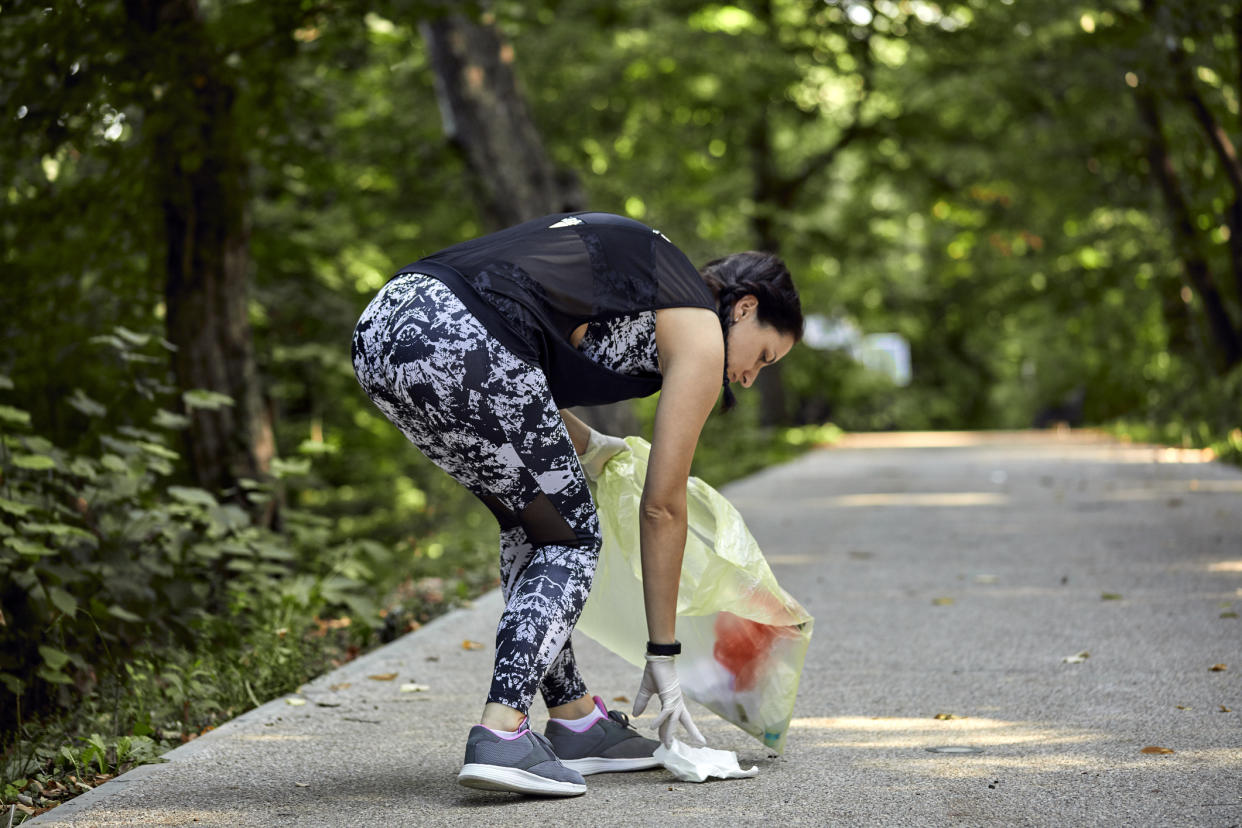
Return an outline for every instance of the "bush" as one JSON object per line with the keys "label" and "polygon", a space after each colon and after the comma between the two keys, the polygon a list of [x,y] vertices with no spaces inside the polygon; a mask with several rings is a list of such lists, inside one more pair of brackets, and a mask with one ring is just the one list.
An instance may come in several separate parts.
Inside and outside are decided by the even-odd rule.
{"label": "bush", "polygon": [[1190,368],[1175,373],[1168,384],[1150,389],[1148,408],[1140,414],[1115,421],[1110,427],[1113,432],[1138,440],[1183,447],[1210,448],[1223,461],[1242,466],[1242,363],[1226,374],[1205,376]]}
{"label": "bush", "polygon": [[[188,423],[167,385],[140,371],[132,387],[137,397],[108,418],[114,423],[131,410],[139,421],[103,427],[79,449],[63,449],[35,433],[28,414],[18,406],[0,406],[0,731],[14,733],[24,717],[72,705],[95,689],[101,676],[119,670],[137,652],[244,639],[256,625],[311,617],[328,608],[345,608],[364,629],[379,622],[376,603],[363,592],[369,573],[392,562],[393,549],[367,541],[333,543],[328,521],[290,510],[284,513],[284,535],[256,526],[247,507],[260,507],[274,496],[271,485],[246,479],[228,502],[201,488],[174,484],[178,454],[169,444]],[[162,363],[157,339],[120,329],[96,342],[133,366]],[[66,403],[94,424],[102,424],[109,409],[79,390]],[[185,410],[230,404],[219,395],[191,391],[181,396]],[[0,389],[13,390],[13,381],[0,376]],[[301,468],[287,463],[282,473],[297,473]]]}

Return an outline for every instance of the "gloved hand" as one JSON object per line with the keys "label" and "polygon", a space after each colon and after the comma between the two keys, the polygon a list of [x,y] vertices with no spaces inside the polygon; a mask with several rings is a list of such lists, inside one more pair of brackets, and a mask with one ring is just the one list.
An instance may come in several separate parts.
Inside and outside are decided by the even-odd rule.
{"label": "gloved hand", "polygon": [[646,666],[633,708],[633,715],[637,717],[643,713],[652,694],[657,694],[663,707],[655,725],[658,729],[660,741],[667,748],[671,748],[678,724],[684,726],[689,737],[685,743],[694,747],[703,747],[706,743],[693,721],[685,706],[674,662],[674,657],[646,654]]}
{"label": "gloved hand", "polygon": [[579,455],[579,459],[585,474],[589,480],[596,480],[602,473],[602,469],[609,459],[621,451],[628,450],[628,446],[622,438],[606,435],[591,429],[587,447],[583,454]]}

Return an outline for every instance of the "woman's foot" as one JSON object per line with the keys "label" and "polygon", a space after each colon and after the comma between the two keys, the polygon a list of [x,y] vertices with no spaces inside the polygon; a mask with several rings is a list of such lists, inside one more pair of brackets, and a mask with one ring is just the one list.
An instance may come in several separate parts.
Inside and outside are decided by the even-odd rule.
{"label": "woman's foot", "polygon": [[596,773],[640,770],[661,767],[662,763],[652,755],[660,742],[643,737],[629,723],[628,715],[619,711],[608,711],[602,699],[596,695],[593,700],[599,715],[588,727],[576,730],[552,719],[545,728],[545,735],[555,754],[564,766],[585,776]]}
{"label": "woman's foot", "polygon": [[586,786],[581,774],[561,763],[545,737],[533,733],[525,720],[513,734],[494,731],[482,725],[472,727],[468,737],[464,763],[458,777],[459,785],[478,789],[547,796],[575,796],[585,793]]}

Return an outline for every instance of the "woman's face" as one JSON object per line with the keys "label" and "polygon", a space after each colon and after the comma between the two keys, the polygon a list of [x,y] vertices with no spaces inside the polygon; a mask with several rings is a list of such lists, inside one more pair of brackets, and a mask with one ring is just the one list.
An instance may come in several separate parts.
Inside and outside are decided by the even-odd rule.
{"label": "woman's face", "polygon": [[726,374],[730,382],[740,383],[744,387],[751,387],[762,367],[772,364],[785,356],[793,347],[795,340],[792,334],[779,332],[776,328],[759,321],[757,311],[758,301],[753,295],[746,295],[735,302],[731,314],[734,321],[728,332],[728,362]]}

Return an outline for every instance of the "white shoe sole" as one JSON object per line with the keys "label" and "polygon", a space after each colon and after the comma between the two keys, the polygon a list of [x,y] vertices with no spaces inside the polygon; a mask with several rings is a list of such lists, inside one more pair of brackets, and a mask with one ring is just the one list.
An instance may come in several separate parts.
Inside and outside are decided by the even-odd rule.
{"label": "white shoe sole", "polygon": [[600,773],[636,771],[663,767],[662,763],[653,757],[640,757],[638,758],[619,759],[601,758],[566,759],[558,760],[566,767],[572,769],[584,776]]}
{"label": "white shoe sole", "polygon": [[552,780],[524,770],[495,765],[472,763],[463,766],[458,776],[459,784],[472,788],[493,791],[511,792],[535,795],[558,796],[575,796],[585,794],[586,785]]}

